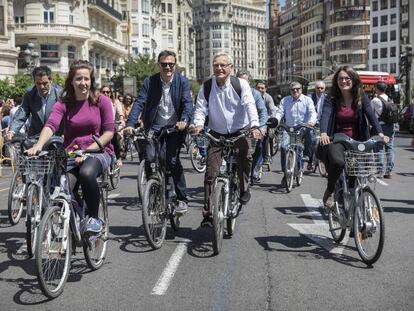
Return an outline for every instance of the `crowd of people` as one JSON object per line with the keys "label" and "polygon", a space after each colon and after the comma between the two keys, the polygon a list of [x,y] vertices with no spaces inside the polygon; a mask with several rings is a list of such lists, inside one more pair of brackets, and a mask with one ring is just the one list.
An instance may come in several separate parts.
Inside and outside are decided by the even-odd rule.
{"label": "crowd of people", "polygon": [[[250,131],[250,136],[236,142],[240,196],[240,204],[247,204],[251,198],[250,185],[261,180],[257,173],[261,166],[271,163],[267,122],[272,119],[291,127],[306,125],[303,154],[308,161],[307,170],[313,170],[315,127],[320,127],[321,152],[318,156],[326,164],[328,175],[327,187],[323,196],[323,204],[329,208],[333,203],[332,193],[336,182],[344,166],[344,146],[330,142],[334,133],[343,133],[356,140],[365,140],[374,134],[384,137],[390,156],[387,162],[386,178],[390,178],[394,164],[393,149],[394,126],[381,117],[388,99],[385,83],[380,82],[376,84],[377,96],[371,102],[362,90],[360,80],[355,70],[347,66],[340,67],[334,75],[330,94],[326,94],[325,85],[321,80],[315,83],[315,93],[310,96],[304,95],[302,85],[297,82],[290,83],[290,95],[273,99],[267,92],[266,82],[260,80],[252,89],[249,71],[241,70],[233,77],[233,58],[224,52],[214,55],[212,62],[212,76],[202,84],[194,102],[192,98],[188,79],[177,71],[177,58],[175,52],[166,50],[158,55],[159,72],[146,78],[136,100],[130,95],[116,96],[109,83],[96,90],[93,65],[86,61],[75,61],[71,66],[63,88],[53,83],[51,71],[46,65],[35,68],[33,72],[34,86],[26,93],[20,106],[14,107],[13,100],[6,100],[1,110],[2,127],[7,129],[7,139],[11,140],[16,133],[25,133],[31,137],[38,137],[37,143],[26,152],[31,156],[38,152],[52,135],[63,135],[65,148],[69,152],[79,149],[100,148],[92,136],[98,137],[99,142],[104,148],[104,152],[88,158],[75,158],[68,161],[67,172],[70,188],[74,192],[81,185],[90,216],[82,232],[100,232],[103,223],[97,216],[99,193],[96,179],[109,166],[114,154],[120,165],[125,152],[122,143],[122,135],[131,135],[137,126],[156,135],[165,127],[174,127],[179,130],[169,135],[162,142],[166,152],[166,162],[173,179],[178,202],[177,212],[185,213],[188,208],[187,186],[183,168],[180,159],[180,151],[184,141],[186,130],[195,135],[207,127],[214,137],[234,137],[246,130]],[[222,161],[221,147],[210,141],[207,152],[204,186],[204,205],[201,226],[212,226],[211,205],[211,191]],[[151,176],[155,153],[154,145],[148,142],[144,151],[146,176]],[[281,138],[281,166],[284,171],[289,136],[285,132]]]}

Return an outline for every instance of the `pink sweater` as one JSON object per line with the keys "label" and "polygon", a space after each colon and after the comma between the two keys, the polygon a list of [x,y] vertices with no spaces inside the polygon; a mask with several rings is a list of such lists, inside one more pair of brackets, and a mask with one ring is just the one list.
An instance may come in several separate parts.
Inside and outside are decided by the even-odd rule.
{"label": "pink sweater", "polygon": [[[85,149],[94,142],[92,135],[99,137],[106,131],[114,132],[114,127],[115,127],[111,100],[104,96],[100,96],[96,106],[92,104],[87,100],[83,101],[77,101],[70,105],[66,105],[60,101],[55,104],[45,126],[50,128],[55,133],[62,119],[64,120],[64,146],[67,151],[73,150],[73,145],[78,145],[80,149]],[[105,150],[109,155],[113,155],[113,146],[109,143],[105,148]]]}

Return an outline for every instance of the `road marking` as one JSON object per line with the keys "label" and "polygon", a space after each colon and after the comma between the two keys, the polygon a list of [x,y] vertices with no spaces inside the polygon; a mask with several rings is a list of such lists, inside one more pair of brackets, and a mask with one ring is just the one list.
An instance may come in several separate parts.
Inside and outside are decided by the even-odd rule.
{"label": "road marking", "polygon": [[188,240],[183,243],[178,245],[172,255],[170,259],[158,280],[151,293],[153,295],[164,295],[168,288],[174,276],[174,275],[178,268],[179,264],[185,253],[187,248]]}
{"label": "road marking", "polygon": [[[322,216],[318,210],[322,205],[322,200],[313,198],[310,194],[301,194],[301,197],[305,205],[309,212],[309,215],[312,217],[313,223],[303,223],[287,224],[316,243],[325,249],[329,252],[335,254],[342,254],[344,248],[343,246],[339,246],[332,240],[329,229],[329,224],[324,220],[315,219],[315,216],[320,217]],[[348,235],[346,235],[343,240],[342,245],[347,245],[348,241]]]}
{"label": "road marking", "polygon": [[113,193],[108,195],[108,199],[112,199],[117,197],[120,196],[120,193]]}
{"label": "road marking", "polygon": [[380,179],[377,179],[377,182],[382,185],[385,186],[389,186],[387,185],[389,184],[384,181]]}
{"label": "road marking", "polygon": [[6,191],[7,190],[11,188],[9,187],[1,189],[0,188],[0,192]]}

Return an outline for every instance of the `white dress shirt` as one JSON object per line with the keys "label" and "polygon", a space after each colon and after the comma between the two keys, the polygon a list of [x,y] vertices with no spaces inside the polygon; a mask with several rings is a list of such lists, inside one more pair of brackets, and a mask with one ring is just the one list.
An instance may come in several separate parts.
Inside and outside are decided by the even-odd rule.
{"label": "white dress shirt", "polygon": [[314,105],[313,100],[309,97],[301,94],[297,100],[291,96],[287,96],[282,99],[280,106],[280,110],[277,112],[276,117],[280,122],[284,117],[285,121],[285,124],[290,127],[294,127],[300,125],[306,125],[310,123],[314,125],[316,122],[317,116]]}
{"label": "white dress shirt", "polygon": [[241,100],[233,87],[232,88],[230,76],[222,87],[217,86],[215,76],[212,79],[212,86],[209,98],[209,102],[205,99],[204,92],[204,84],[200,89],[195,107],[194,114],[193,123],[198,126],[204,126],[205,120],[209,116],[208,127],[214,131],[221,134],[227,134],[234,133],[248,126],[250,127],[259,126],[259,121],[258,114],[253,96],[249,85],[247,81],[239,79],[241,87]]}

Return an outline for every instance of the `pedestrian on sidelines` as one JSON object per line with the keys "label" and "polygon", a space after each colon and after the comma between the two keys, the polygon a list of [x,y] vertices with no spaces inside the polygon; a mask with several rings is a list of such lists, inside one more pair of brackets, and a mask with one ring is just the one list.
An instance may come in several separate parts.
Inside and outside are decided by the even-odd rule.
{"label": "pedestrian on sidelines", "polygon": [[[302,94],[302,85],[297,82],[292,82],[290,85],[291,95],[284,97],[281,102],[279,109],[277,112],[276,117],[279,122],[284,118],[285,120],[285,124],[289,127],[294,127],[301,125],[311,128],[315,125],[317,116],[314,105],[311,98]],[[281,168],[284,173],[286,170],[286,158],[287,148],[289,144],[289,137],[288,133],[284,132],[281,141]],[[285,177],[283,177],[281,185],[284,185],[285,181]],[[300,167],[303,171],[303,160]],[[303,150],[300,150],[300,157],[303,153]]]}
{"label": "pedestrian on sidelines", "polygon": [[342,133],[357,141],[364,141],[370,138],[370,130],[369,125],[374,127],[374,133],[384,138],[385,143],[389,140],[384,134],[371,106],[368,98],[362,90],[362,83],[358,74],[355,70],[348,66],[341,66],[335,73],[332,80],[332,87],[330,95],[325,97],[320,123],[320,143],[325,146],[323,152],[323,157],[328,173],[328,184],[323,196],[323,203],[326,208],[332,208],[334,201],[332,195],[334,191],[336,183],[345,165],[344,152],[345,154],[345,146],[339,143],[331,143],[330,138],[336,133]]}
{"label": "pedestrian on sidelines", "polygon": [[[62,92],[62,88],[58,85],[53,83],[52,78],[52,73],[49,67],[45,66],[35,67],[32,73],[32,77],[35,85],[24,95],[23,101],[19,108],[15,114],[9,131],[7,135],[8,140],[11,140],[15,133],[18,133],[25,124],[30,117],[30,124],[27,133],[29,137],[39,135],[42,129],[49,117]],[[61,135],[63,132],[63,122],[62,122],[56,132],[56,135]]]}
{"label": "pedestrian on sidelines", "polygon": [[[188,204],[186,184],[183,168],[180,159],[180,150],[185,138],[185,129],[191,120],[193,107],[190,91],[188,79],[180,74],[176,69],[176,55],[173,51],[165,50],[158,55],[158,64],[160,72],[146,78],[128,117],[126,133],[131,134],[141,115],[143,126],[146,131],[152,130],[156,134],[160,132],[162,128],[167,127],[176,126],[179,131],[166,136],[163,145],[166,149],[166,162],[173,178],[178,201],[178,207],[174,210],[178,213],[186,213]],[[153,163],[155,158],[155,146],[147,142],[145,150],[145,166],[146,176],[152,175],[151,163]]]}
{"label": "pedestrian on sidelines", "polygon": [[381,81],[380,81],[375,84],[375,88],[376,96],[371,100],[371,104],[377,118],[380,124],[384,134],[389,137],[389,141],[385,144],[386,160],[386,170],[383,178],[391,178],[391,173],[393,169],[394,165],[394,137],[395,133],[394,128],[394,122],[391,121],[384,117],[387,107],[385,106],[393,104],[392,100],[386,93],[387,88],[387,84]]}
{"label": "pedestrian on sidelines", "polygon": [[[208,116],[208,126],[212,135],[216,137],[231,137],[238,136],[242,130],[250,129],[254,139],[262,139],[262,134],[259,128],[259,120],[257,110],[250,86],[247,81],[231,76],[231,72],[233,68],[233,59],[227,53],[219,53],[214,56],[212,61],[213,65],[213,77],[204,82],[197,97],[197,101],[194,113],[193,125],[191,130],[195,135],[204,128],[206,119]],[[219,173],[219,169],[222,162],[222,148],[214,143],[210,142],[208,149],[204,182],[204,204],[202,214],[204,216],[200,226],[212,226],[212,196],[212,187]],[[246,137],[237,141],[235,145],[237,156],[237,163],[239,180],[240,198],[241,204],[246,204],[250,200],[249,179],[252,160],[251,139]]]}

